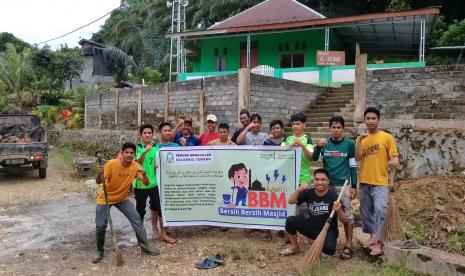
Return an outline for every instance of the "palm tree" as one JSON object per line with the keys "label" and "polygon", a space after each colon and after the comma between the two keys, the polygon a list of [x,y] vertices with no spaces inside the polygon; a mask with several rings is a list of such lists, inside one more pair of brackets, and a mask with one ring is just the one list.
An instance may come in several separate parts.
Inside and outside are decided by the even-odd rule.
{"label": "palm tree", "polygon": [[16,101],[18,106],[21,107],[22,92],[23,92],[27,85],[26,80],[27,75],[29,74],[31,69],[30,62],[30,53],[29,49],[25,49],[22,53],[17,53],[15,46],[10,43],[6,44],[6,49],[4,53],[0,53],[0,82],[3,83],[4,89],[6,92],[15,94]]}

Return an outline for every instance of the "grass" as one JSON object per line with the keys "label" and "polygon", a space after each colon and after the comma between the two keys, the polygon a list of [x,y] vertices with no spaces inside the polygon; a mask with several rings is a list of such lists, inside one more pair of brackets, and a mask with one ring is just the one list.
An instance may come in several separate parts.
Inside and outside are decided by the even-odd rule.
{"label": "grass", "polygon": [[237,244],[235,243],[230,243],[223,245],[222,255],[225,256],[229,256],[233,261],[240,260],[246,260],[250,262],[254,260],[255,254],[255,250],[252,245],[248,242],[242,242]]}
{"label": "grass", "polygon": [[[74,160],[76,156],[74,153],[64,150],[54,148],[54,149],[50,150],[49,153],[49,159],[54,161],[54,165],[60,168],[60,169],[71,170],[70,176],[74,178],[79,178],[75,169],[74,164]],[[91,167],[90,174],[90,175],[94,176],[97,175],[98,171],[98,166],[99,165],[95,164]]]}
{"label": "grass", "polygon": [[404,266],[393,266],[385,264],[380,261],[378,262],[370,263],[365,260],[358,260],[354,259],[350,261],[337,264],[329,263],[323,259],[310,271],[307,272],[300,268],[295,271],[298,276],[317,276],[321,275],[338,276],[342,275],[359,276],[367,276],[365,275],[374,276],[414,276],[418,274],[416,274],[410,271]]}

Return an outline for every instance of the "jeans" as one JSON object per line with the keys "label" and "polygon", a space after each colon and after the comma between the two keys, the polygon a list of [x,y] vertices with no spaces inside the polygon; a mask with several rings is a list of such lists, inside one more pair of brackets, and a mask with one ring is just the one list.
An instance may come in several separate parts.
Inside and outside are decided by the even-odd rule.
{"label": "jeans", "polygon": [[375,235],[378,241],[383,241],[383,231],[384,223],[388,206],[388,186],[379,186],[360,183],[360,199],[362,218],[363,232]]}
{"label": "jeans", "polygon": [[[115,206],[118,210],[124,214],[131,224],[132,227],[136,233],[136,235],[142,231],[145,230],[142,224],[140,217],[133,204],[127,199],[125,200],[109,206],[110,207]],[[97,203],[96,210],[96,220],[95,218],[96,225],[96,234],[104,234],[106,231],[108,219],[107,209],[107,205],[98,205]]]}

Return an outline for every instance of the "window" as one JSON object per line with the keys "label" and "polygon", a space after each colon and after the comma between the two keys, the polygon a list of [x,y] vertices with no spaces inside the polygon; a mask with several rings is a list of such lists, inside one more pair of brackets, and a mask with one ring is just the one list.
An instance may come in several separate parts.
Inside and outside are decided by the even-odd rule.
{"label": "window", "polygon": [[226,71],[226,58],[224,57],[220,57],[216,59],[216,71]]}
{"label": "window", "polygon": [[296,50],[300,50],[300,42],[296,42],[295,44],[295,48]]}
{"label": "window", "polygon": [[227,48],[223,48],[223,55],[227,55]]}
{"label": "window", "polygon": [[215,56],[218,56],[219,52],[219,49],[217,48],[215,48]]}
{"label": "window", "polygon": [[288,54],[283,54],[281,55],[280,64],[280,68],[294,68],[305,67],[305,54],[303,53],[290,53]]}
{"label": "window", "polygon": [[285,43],[285,51],[289,51],[289,43]]}
{"label": "window", "polygon": [[301,47],[304,51],[306,49],[307,45],[305,41],[303,41],[301,45]]}

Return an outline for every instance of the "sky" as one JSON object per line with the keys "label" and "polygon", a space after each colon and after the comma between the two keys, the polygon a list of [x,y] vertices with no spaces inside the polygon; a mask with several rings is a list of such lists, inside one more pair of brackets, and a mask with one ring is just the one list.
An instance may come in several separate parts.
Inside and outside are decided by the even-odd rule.
{"label": "sky", "polygon": [[[88,23],[106,14],[120,5],[120,0],[12,0],[0,0],[0,32],[8,32],[25,41],[31,44],[39,43],[62,35]],[[65,37],[46,43],[53,49],[60,48],[60,45],[65,43],[70,47],[78,46],[77,42],[82,38],[90,39],[93,33],[97,32],[104,23],[108,16],[80,30]]]}

